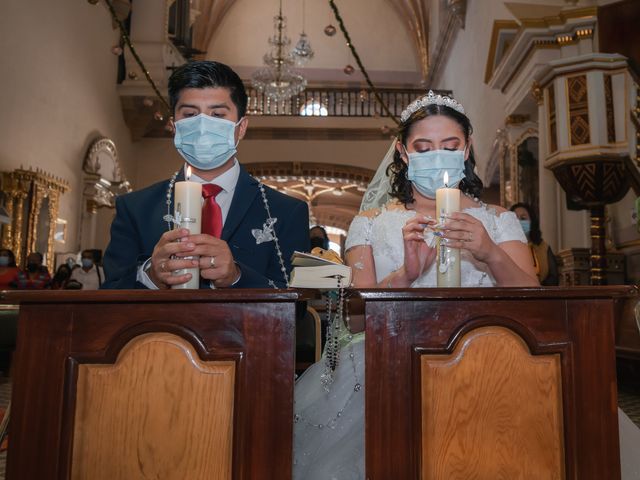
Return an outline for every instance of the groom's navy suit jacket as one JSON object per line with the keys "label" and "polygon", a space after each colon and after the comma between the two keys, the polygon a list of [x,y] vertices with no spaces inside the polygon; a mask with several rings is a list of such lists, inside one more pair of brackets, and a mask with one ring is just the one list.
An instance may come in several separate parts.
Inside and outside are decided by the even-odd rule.
{"label": "groom's navy suit jacket", "polygon": [[[162,218],[167,214],[166,195],[169,185],[167,180],[120,197],[116,201],[116,214],[111,227],[111,238],[103,259],[105,278],[102,288],[121,289],[146,288],[135,279],[138,269],[151,255],[162,234],[168,230],[167,222]],[[241,278],[233,287],[240,288],[270,288],[270,280],[279,287],[286,286],[276,250],[275,240],[258,243],[252,230],[262,230],[267,219],[266,209],[256,180],[240,165],[240,173],[227,217],[224,224],[221,238],[227,242],[234,258],[241,270]],[[264,186],[272,218],[277,218],[274,227],[288,274],[291,269],[290,259],[294,250],[309,251],[309,217],[307,204]],[[201,288],[209,288],[208,282],[201,282]],[[177,181],[183,180],[183,174],[179,174]]]}

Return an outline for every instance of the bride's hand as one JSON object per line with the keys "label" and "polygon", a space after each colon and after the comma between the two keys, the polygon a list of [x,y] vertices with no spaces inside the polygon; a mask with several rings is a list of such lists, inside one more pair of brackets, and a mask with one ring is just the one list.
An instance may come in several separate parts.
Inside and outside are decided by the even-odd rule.
{"label": "bride's hand", "polygon": [[468,214],[460,212],[456,212],[449,215],[443,229],[443,238],[447,239],[447,246],[454,248],[459,248],[468,250],[476,260],[486,263],[488,263],[498,246],[493,242],[481,221]]}
{"label": "bride's hand", "polygon": [[404,252],[404,267],[406,276],[408,281],[412,282],[422,275],[422,274],[433,262],[435,258],[436,252],[435,248],[429,246],[424,239],[424,230],[427,225],[435,225],[436,221],[430,217],[426,217],[418,214],[407,222],[402,230],[403,234]]}

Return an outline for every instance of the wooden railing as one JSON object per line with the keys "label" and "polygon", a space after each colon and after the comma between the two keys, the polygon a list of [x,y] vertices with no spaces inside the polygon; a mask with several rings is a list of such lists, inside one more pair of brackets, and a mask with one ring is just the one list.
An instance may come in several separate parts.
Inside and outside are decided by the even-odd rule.
{"label": "wooden railing", "polygon": [[[276,102],[248,85],[247,92],[249,97],[248,112],[251,115],[288,116],[319,116],[342,117],[384,117],[388,116],[381,107],[370,90],[359,88],[308,88],[300,94],[282,102]],[[377,89],[380,95],[392,114],[398,118],[405,107],[415,99],[427,93],[423,88],[407,89],[389,89]],[[438,91],[437,93],[450,94],[450,91]]]}

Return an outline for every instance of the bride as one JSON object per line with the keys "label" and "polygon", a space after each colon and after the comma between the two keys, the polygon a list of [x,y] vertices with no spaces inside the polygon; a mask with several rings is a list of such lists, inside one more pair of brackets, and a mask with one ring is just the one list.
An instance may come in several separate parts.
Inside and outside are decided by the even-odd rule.
{"label": "bride", "polygon": [[[475,163],[471,141],[472,128],[462,106],[451,98],[430,93],[413,102],[402,113],[397,139],[365,195],[364,205],[377,207],[363,210],[352,222],[345,245],[347,262],[353,269],[353,287],[358,288],[380,287],[385,288],[436,287],[435,249],[432,240],[435,231],[449,247],[461,249],[461,278],[463,287],[520,286],[539,286],[525,236],[514,213],[497,206],[487,205],[477,200],[483,185],[474,172]],[[311,367],[297,382],[295,395],[296,411],[294,433],[294,478],[308,480],[343,479],[364,479],[364,336],[347,334],[342,338],[339,363],[330,375],[333,382],[321,384],[321,377],[327,377],[327,366],[320,362]],[[444,186],[441,182],[446,171],[450,180],[449,186],[456,186],[462,191],[461,211],[447,216],[444,225],[438,225],[435,207],[435,190]]]}

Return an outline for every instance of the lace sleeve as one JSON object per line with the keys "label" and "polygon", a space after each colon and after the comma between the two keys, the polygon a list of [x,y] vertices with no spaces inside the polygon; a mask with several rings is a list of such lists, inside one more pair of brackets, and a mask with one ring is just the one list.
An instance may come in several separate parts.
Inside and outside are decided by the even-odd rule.
{"label": "lace sleeve", "polygon": [[526,244],[527,240],[517,217],[514,212],[508,211],[500,214],[496,220],[496,238],[493,240],[497,243],[500,243],[510,241],[520,241]]}
{"label": "lace sleeve", "polygon": [[370,238],[373,222],[373,218],[362,216],[356,216],[351,223],[345,243],[345,251],[347,251],[354,246],[369,245],[371,244]]}

